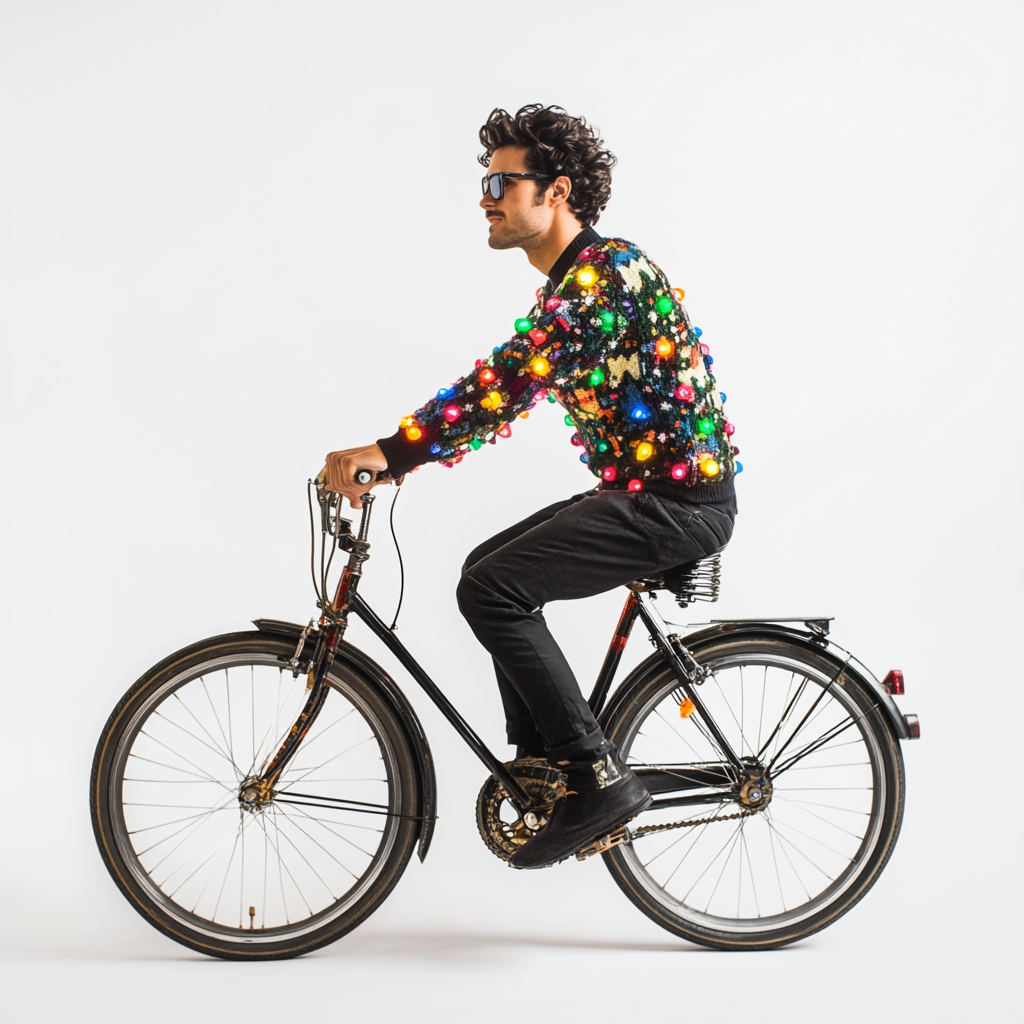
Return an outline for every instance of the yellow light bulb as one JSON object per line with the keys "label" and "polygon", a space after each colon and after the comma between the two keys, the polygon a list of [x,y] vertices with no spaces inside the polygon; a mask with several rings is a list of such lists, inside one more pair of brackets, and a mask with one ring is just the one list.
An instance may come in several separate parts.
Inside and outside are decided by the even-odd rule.
{"label": "yellow light bulb", "polygon": [[548,360],[542,357],[537,357],[531,364],[531,368],[536,375],[543,376],[548,374],[550,370],[550,364]]}
{"label": "yellow light bulb", "polygon": [[650,444],[646,442],[641,442],[636,449],[636,458],[640,461],[644,461],[650,458],[654,453],[654,447]]}
{"label": "yellow light bulb", "polygon": [[576,278],[577,283],[584,287],[590,287],[597,281],[597,274],[593,267],[588,266],[583,268],[577,273]]}
{"label": "yellow light bulb", "polygon": [[418,441],[422,436],[422,432],[418,427],[413,425],[406,428],[405,433],[406,437],[411,441]]}
{"label": "yellow light bulb", "polygon": [[701,462],[701,469],[704,474],[709,477],[713,477],[718,475],[720,471],[719,463],[713,457],[709,457]]}

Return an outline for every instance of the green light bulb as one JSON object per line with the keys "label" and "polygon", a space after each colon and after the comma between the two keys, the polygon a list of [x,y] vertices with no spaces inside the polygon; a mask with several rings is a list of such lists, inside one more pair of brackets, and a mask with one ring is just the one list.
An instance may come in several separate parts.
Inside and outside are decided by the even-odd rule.
{"label": "green light bulb", "polygon": [[482,439],[477,438],[473,438],[470,442],[470,447],[474,450],[478,450],[482,447],[483,443]]}
{"label": "green light bulb", "polygon": [[700,433],[707,434],[711,434],[714,429],[714,421],[709,417],[704,417],[697,421],[697,428]]}
{"label": "green light bulb", "polygon": [[673,310],[673,303],[671,298],[666,295],[660,295],[655,302],[655,309],[659,315],[666,315]]}
{"label": "green light bulb", "polygon": [[605,333],[610,333],[614,330],[615,322],[615,316],[613,312],[609,311],[602,311],[599,316],[601,323],[601,330]]}
{"label": "green light bulb", "polygon": [[556,403],[557,400],[554,394],[550,390],[547,395],[547,401],[552,404]]}
{"label": "green light bulb", "polygon": [[525,333],[530,331],[533,326],[532,321],[528,318],[520,318],[515,321],[514,325],[516,333]]}
{"label": "green light bulb", "polygon": [[589,382],[591,386],[597,386],[604,382],[605,378],[604,371],[600,368],[595,368],[591,373],[589,377]]}
{"label": "green light bulb", "polygon": [[573,419],[570,414],[566,414],[564,418],[565,424],[570,426],[574,425]]}
{"label": "green light bulb", "polygon": [[608,442],[604,441],[600,441],[597,446],[598,447],[598,451],[602,453],[607,451],[609,448]]}

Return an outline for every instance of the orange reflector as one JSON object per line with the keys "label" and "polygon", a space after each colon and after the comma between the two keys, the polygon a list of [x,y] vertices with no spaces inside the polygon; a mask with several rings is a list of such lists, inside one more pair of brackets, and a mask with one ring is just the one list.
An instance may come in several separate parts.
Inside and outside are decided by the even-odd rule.
{"label": "orange reflector", "polygon": [[687,697],[680,706],[680,717],[685,718],[689,717],[695,710],[695,704]]}

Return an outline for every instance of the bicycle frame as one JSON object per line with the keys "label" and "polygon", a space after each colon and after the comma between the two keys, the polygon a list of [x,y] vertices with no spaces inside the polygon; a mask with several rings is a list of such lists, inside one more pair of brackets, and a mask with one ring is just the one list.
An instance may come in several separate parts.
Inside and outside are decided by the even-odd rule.
{"label": "bicycle frame", "polygon": [[[324,534],[350,553],[330,603],[323,596],[319,604],[323,613],[315,626],[320,637],[309,668],[309,697],[282,745],[255,784],[268,795],[287,762],[293,757],[324,704],[329,690],[327,678],[337,647],[346,630],[349,614],[355,614],[399,661],[479,759],[500,782],[513,805],[523,815],[536,805],[502,761],[493,753],[399,639],[357,593],[363,564],[369,556],[367,536],[374,495],[362,495],[363,508],[357,536],[350,533],[351,522],[337,516],[340,498],[318,487]],[[665,634],[641,595],[646,588],[639,582],[632,585],[588,702],[595,716],[600,713],[608,698],[619,662],[637,618],[642,620],[656,646],[676,672],[680,688],[717,743],[724,759],[722,764],[708,764],[706,778],[692,771],[686,781],[669,771],[653,766],[638,770],[653,793],[713,787],[731,789],[750,767],[741,760],[702,704],[696,689],[704,674],[676,634]],[[664,805],[709,802],[706,796],[672,798],[658,802]],[[314,627],[312,622],[301,637],[292,664],[295,672],[306,637]]]}

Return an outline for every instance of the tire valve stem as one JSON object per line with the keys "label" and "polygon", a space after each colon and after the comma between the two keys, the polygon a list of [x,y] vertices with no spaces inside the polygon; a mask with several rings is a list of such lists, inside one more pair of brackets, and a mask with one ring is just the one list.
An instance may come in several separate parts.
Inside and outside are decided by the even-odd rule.
{"label": "tire valve stem", "polygon": [[695,710],[695,705],[691,699],[687,698],[679,705],[679,713],[681,718],[686,718],[693,714]]}
{"label": "tire valve stem", "polygon": [[250,906],[249,909],[250,926],[250,930],[254,930],[254,921],[256,910],[254,906]]}

